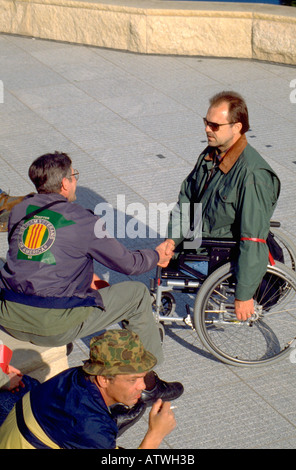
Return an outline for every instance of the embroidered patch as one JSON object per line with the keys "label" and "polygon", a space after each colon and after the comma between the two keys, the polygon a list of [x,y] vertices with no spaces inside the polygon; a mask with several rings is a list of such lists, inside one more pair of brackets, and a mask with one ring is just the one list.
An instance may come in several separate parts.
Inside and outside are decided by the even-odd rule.
{"label": "embroidered patch", "polygon": [[[18,252],[17,259],[30,260],[44,263],[54,265],[56,261],[51,249],[56,239],[57,230],[64,227],[75,224],[75,222],[67,219],[60,213],[50,210],[44,210],[39,214],[19,226],[18,231]],[[27,209],[27,214],[39,207],[29,205]]]}
{"label": "embroidered patch", "polygon": [[18,237],[18,246],[21,252],[28,256],[37,256],[42,254],[50,249],[55,240],[56,234],[56,230],[52,223],[48,220],[39,218],[37,219],[32,219],[22,225]]}

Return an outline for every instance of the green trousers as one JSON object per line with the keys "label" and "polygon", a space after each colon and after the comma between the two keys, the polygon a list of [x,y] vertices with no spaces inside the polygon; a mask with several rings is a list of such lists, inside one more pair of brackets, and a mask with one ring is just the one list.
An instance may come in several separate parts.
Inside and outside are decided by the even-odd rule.
{"label": "green trousers", "polygon": [[124,326],[138,334],[143,343],[144,347],[156,357],[158,366],[163,362],[163,354],[159,331],[152,312],[151,301],[151,297],[147,288],[143,283],[135,281],[123,282],[101,289],[100,293],[104,302],[105,310],[90,307],[90,314],[82,323],[60,334],[52,336],[38,335],[21,331],[12,330],[6,327],[5,331],[9,334],[22,341],[27,341],[40,346],[59,346],[67,344],[76,340],[96,333],[112,325],[120,322],[124,322]]}

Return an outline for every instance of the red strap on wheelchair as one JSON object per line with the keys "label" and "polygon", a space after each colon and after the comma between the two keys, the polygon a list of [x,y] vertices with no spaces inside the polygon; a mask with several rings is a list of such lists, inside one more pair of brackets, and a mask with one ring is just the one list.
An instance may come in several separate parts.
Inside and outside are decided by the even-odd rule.
{"label": "red strap on wheelchair", "polygon": [[[265,243],[266,245],[266,240],[258,238],[251,238],[245,237],[241,237],[242,242],[243,240],[247,240],[256,242]],[[269,250],[269,262],[271,266],[275,265],[275,263],[274,259],[271,254]]]}

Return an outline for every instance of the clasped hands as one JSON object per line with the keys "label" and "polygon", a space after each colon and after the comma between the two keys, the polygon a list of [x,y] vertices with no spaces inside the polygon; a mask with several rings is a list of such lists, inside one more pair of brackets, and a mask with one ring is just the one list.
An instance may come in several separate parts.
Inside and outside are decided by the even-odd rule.
{"label": "clasped hands", "polygon": [[174,253],[175,246],[175,242],[171,239],[167,239],[155,248],[159,255],[159,259],[158,266],[162,267],[163,268],[167,267]]}

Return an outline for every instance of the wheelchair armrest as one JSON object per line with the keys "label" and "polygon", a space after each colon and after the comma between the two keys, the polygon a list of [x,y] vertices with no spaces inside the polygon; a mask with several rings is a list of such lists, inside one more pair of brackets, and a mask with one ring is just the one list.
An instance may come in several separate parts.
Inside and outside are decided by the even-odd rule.
{"label": "wheelchair armrest", "polygon": [[237,251],[239,243],[233,239],[203,239],[201,247],[206,249],[207,253],[209,257],[209,261],[208,274],[212,273],[216,269],[220,266],[231,260],[234,260],[237,256]]}
{"label": "wheelchair armrest", "polygon": [[228,248],[233,248],[237,246],[238,244],[237,240],[231,239],[207,239],[203,238],[202,240],[201,247],[206,247],[219,249]]}
{"label": "wheelchair armrest", "polygon": [[277,221],[272,221],[271,219],[270,223],[270,227],[280,227],[281,225],[281,223]]}

